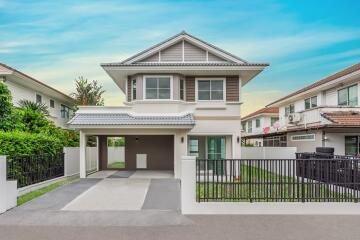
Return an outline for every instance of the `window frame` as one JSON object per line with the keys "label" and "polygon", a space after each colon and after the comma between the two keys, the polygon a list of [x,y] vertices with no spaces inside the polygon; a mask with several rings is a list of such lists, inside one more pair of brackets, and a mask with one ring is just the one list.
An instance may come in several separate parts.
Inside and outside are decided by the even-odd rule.
{"label": "window frame", "polygon": [[[143,78],[143,100],[148,101],[172,101],[173,99],[173,76],[171,75],[144,75]],[[158,99],[160,98],[154,99],[150,99],[146,98],[146,82],[148,78],[169,78],[170,80],[170,98],[168,99]]]}
{"label": "window frame", "polygon": [[[179,100],[184,101],[185,101],[185,95],[186,97],[185,92],[185,88],[186,90],[185,85],[185,80],[180,78],[179,81]],[[181,84],[182,86],[183,89],[181,89]]]}
{"label": "window frame", "polygon": [[[279,121],[279,117],[270,117],[270,123],[271,127],[277,122]],[[277,120],[273,122],[272,122],[274,118],[275,119]]]}
{"label": "window frame", "polygon": [[[359,104],[359,95],[358,90],[359,92],[358,85],[359,84],[352,84],[354,85],[350,85],[339,89],[337,89],[337,105],[340,106],[347,106],[351,107],[354,106],[358,106]],[[356,87],[357,91],[356,90],[357,96],[356,101],[357,101],[355,105],[350,105],[350,100],[349,96],[350,91],[349,91],[351,87]],[[339,97],[339,92],[342,90],[346,90],[347,94],[346,104],[344,105],[345,104],[340,104],[339,102],[340,98]]]}
{"label": "window frame", "polygon": [[[304,109],[307,110],[312,109],[318,107],[317,95],[304,99]],[[313,99],[316,99],[316,106],[313,106]],[[309,108],[306,107],[306,101],[309,100]]]}
{"label": "window frame", "polygon": [[[37,93],[35,93],[35,103],[39,103],[42,104],[43,102],[43,98],[41,94]],[[40,102],[38,102],[38,95],[40,98]]]}
{"label": "window frame", "polygon": [[[310,133],[308,134],[300,134],[292,135],[290,138],[292,142],[311,142],[316,141],[316,135],[314,133]],[[294,140],[294,136],[295,138],[297,137],[301,138],[302,137],[307,137],[305,136],[311,136],[312,138],[295,139]]]}
{"label": "window frame", "polygon": [[[286,105],[284,109],[285,111],[285,117],[289,116],[290,114],[295,113],[295,104],[293,103],[291,104]],[[289,112],[288,115],[286,109],[289,108]],[[293,108],[293,113],[291,110],[291,105]]]}
{"label": "window frame", "polygon": [[260,118],[256,118],[255,121],[255,128],[260,128],[261,126],[261,119]]}
{"label": "window frame", "polygon": [[[60,117],[64,119],[69,119],[70,117],[70,107],[68,107],[68,106],[64,104],[60,104]],[[64,115],[63,117],[63,113],[64,111]]]}
{"label": "window frame", "polygon": [[[55,100],[54,99],[50,99],[49,102],[50,109],[51,108],[55,108]],[[53,103],[53,104],[52,105],[52,103]]]}
{"label": "window frame", "polygon": [[247,133],[252,133],[253,126],[251,125],[253,125],[253,121],[252,120],[248,120],[250,121],[247,121]]}
{"label": "window frame", "polygon": [[[132,101],[137,100],[136,92],[137,90],[137,79],[135,78],[131,80],[131,97]],[[134,88],[134,84],[135,82],[135,86]],[[135,89],[135,93],[134,95],[134,91]]]}
{"label": "window frame", "polygon": [[[195,96],[196,102],[225,102],[226,100],[226,78],[222,77],[211,77],[205,78],[207,77],[203,77],[201,78],[195,78]],[[223,99],[215,100],[210,100],[212,99],[206,100],[199,100],[199,89],[198,85],[199,81],[203,81],[205,80],[210,81],[214,81],[219,80],[223,81]],[[211,83],[210,85],[210,94],[211,92]],[[211,99],[211,94],[210,97]]]}

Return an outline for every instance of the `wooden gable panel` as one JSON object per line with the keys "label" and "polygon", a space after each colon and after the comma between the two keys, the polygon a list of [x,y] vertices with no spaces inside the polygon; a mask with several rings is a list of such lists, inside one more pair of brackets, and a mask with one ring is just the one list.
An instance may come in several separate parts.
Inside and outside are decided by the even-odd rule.
{"label": "wooden gable panel", "polygon": [[158,62],[159,60],[159,54],[158,52],[154,54],[138,62]]}
{"label": "wooden gable panel", "polygon": [[239,100],[239,77],[237,76],[227,76],[226,79],[226,101],[233,102],[238,102]]}
{"label": "wooden gable panel", "polygon": [[187,61],[206,61],[206,51],[186,41],[184,43],[184,59],[185,63]]}
{"label": "wooden gable panel", "polygon": [[161,62],[181,62],[182,60],[182,42],[179,42],[161,51]]}
{"label": "wooden gable panel", "polygon": [[195,77],[189,76],[188,75],[185,79],[185,84],[186,92],[185,90],[186,97],[186,101],[191,102],[195,102]]}
{"label": "wooden gable panel", "polygon": [[218,62],[227,62],[227,60],[221,58],[209,52],[208,55],[208,61],[210,62],[212,61],[215,62],[213,61]]}

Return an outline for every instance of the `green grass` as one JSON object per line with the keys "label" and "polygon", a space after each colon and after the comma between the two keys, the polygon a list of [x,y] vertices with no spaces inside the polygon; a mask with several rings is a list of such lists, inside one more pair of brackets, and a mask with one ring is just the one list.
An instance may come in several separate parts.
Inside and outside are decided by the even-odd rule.
{"label": "green grass", "polygon": [[[221,175],[218,182],[215,175],[214,183],[211,183],[212,177],[208,178],[210,183],[197,183],[197,197],[205,198],[205,197],[217,199],[213,201],[219,201],[218,198],[222,201],[230,201],[249,202],[251,198],[255,202],[273,201],[290,202],[298,202],[302,197],[310,199],[306,201],[322,202],[330,198],[334,201],[341,200],[341,198],[352,198],[351,194],[338,193],[324,184],[313,183],[309,182],[302,185],[296,177],[290,177],[284,176],[267,171],[260,168],[248,166],[242,166],[240,173],[241,178],[229,183],[221,183]],[[325,198],[323,199],[313,199],[316,198]],[[237,198],[234,200],[230,198]]]}
{"label": "green grass", "polygon": [[19,206],[31,200],[40,196],[57,188],[68,184],[72,182],[78,178],[79,177],[71,177],[73,178],[69,178],[63,181],[57,182],[48,186],[44,187],[39,189],[25,194],[17,198],[17,206]]}
{"label": "green grass", "polygon": [[120,169],[125,168],[125,162],[114,162],[110,164],[109,163],[107,167],[110,168],[116,169]]}

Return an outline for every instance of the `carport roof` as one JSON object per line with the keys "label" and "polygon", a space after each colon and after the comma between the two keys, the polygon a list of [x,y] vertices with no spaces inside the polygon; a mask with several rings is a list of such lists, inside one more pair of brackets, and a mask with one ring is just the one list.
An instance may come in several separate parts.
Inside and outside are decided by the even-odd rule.
{"label": "carport roof", "polygon": [[67,124],[80,126],[87,125],[114,125],[154,125],[158,126],[161,125],[165,125],[169,126],[174,125],[191,126],[195,125],[195,121],[192,114],[190,113],[182,115],[133,115],[129,113],[77,113]]}

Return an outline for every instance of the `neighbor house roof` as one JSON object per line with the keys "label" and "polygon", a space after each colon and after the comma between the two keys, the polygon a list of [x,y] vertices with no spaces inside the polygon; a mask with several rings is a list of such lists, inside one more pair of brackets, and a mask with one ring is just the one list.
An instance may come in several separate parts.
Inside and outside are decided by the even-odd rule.
{"label": "neighbor house roof", "polygon": [[59,94],[66,99],[71,102],[73,102],[76,100],[74,99],[68,95],[42,82],[41,81],[34,78],[18,70],[7,65],[3,63],[0,63],[0,67],[1,66],[6,69],[10,71],[9,73],[11,74],[16,73],[21,76],[45,87],[53,91],[54,91]]}
{"label": "neighbor house roof", "polygon": [[323,113],[322,116],[331,122],[337,125],[360,126],[360,112],[352,111],[339,111],[337,112],[331,112]]}
{"label": "neighbor house roof", "polygon": [[242,118],[242,120],[246,120],[252,117],[262,114],[275,114],[279,113],[279,108],[277,107],[266,107],[261,109],[260,109],[254,112],[249,114]]}
{"label": "neighbor house roof", "polygon": [[266,106],[270,106],[277,103],[282,101],[288,98],[295,96],[299,94],[307,91],[311,89],[322,85],[326,83],[330,82],[334,80],[352,73],[356,71],[360,70],[360,62],[333,74],[314,83],[303,88],[288,95],[277,100],[276,101],[269,104]]}
{"label": "neighbor house roof", "polygon": [[77,113],[69,122],[70,125],[169,125],[188,125],[192,126],[196,124],[192,114],[190,113],[182,115],[165,116],[147,115],[146,116],[134,115],[127,113]]}

